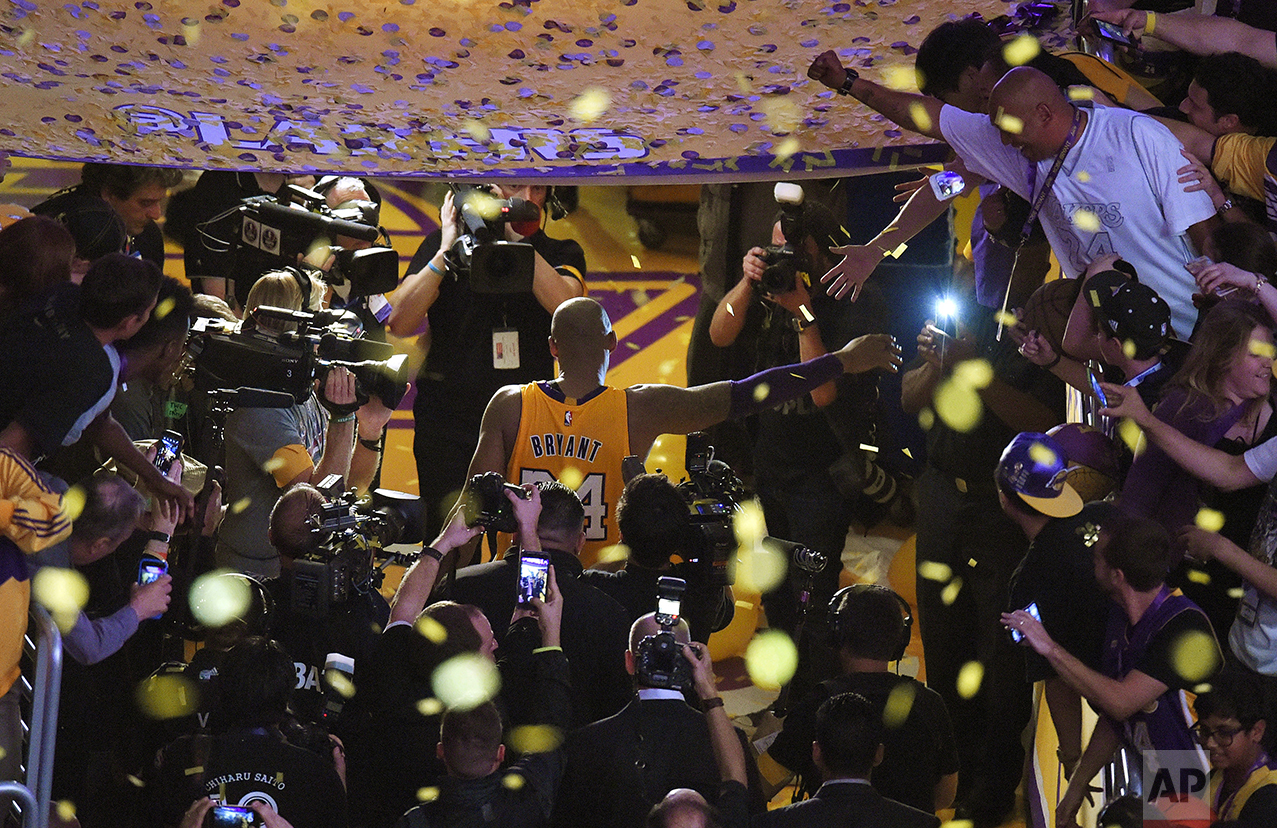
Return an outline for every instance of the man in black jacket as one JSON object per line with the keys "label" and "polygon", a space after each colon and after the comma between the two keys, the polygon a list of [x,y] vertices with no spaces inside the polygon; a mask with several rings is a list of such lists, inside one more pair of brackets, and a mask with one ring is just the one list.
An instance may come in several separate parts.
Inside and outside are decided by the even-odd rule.
{"label": "man in black jacket", "polygon": [[[541,494],[541,511],[536,528],[543,552],[554,568],[563,600],[564,653],[567,657],[571,678],[574,726],[580,726],[611,716],[623,707],[631,694],[623,658],[629,621],[622,606],[601,591],[579,579],[583,567],[577,556],[584,542],[584,509],[576,493],[562,483],[551,481],[538,484]],[[517,550],[511,550],[502,559],[458,570],[445,597],[460,603],[478,606],[491,623],[498,644],[504,640],[516,602],[519,563]],[[507,696],[510,713],[518,720],[521,706]]]}

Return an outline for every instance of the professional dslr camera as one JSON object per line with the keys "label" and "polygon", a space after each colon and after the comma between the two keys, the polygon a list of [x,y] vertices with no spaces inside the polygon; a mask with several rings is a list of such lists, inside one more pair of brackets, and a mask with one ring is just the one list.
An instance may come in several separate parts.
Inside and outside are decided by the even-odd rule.
{"label": "professional dslr camera", "polygon": [[682,578],[662,577],[658,580],[656,622],[662,628],[659,632],[645,637],[639,642],[635,656],[635,671],[643,684],[650,687],[666,688],[687,691],[693,687],[692,667],[683,654],[682,646],[672,631],[679,621],[682,596],[686,588],[686,582]]}
{"label": "professional dslr camera", "polygon": [[727,464],[713,459],[713,449],[705,432],[695,432],[687,436],[685,463],[689,478],[676,487],[688,505],[691,529],[684,562],[677,565],[679,573],[688,581],[700,586],[722,587],[734,583],[734,564],[737,545],[732,521],[738,504],[745,494],[743,484]]}
{"label": "professional dslr camera", "polygon": [[342,604],[357,596],[379,588],[383,579],[385,566],[392,562],[411,563],[418,555],[392,552],[386,548],[397,543],[411,544],[422,542],[420,497],[385,489],[376,489],[368,501],[357,501],[353,492],[342,491],[340,475],[330,475],[317,486],[327,499],[320,514],[311,518],[309,524],[312,535],[320,541],[316,549],[296,559],[293,566],[291,597],[293,610],[317,618],[324,618],[331,608]]}
{"label": "professional dslr camera", "polygon": [[803,219],[803,209],[804,191],[800,185],[781,182],[775,185],[774,198],[781,208],[782,213],[780,221],[785,242],[782,246],[771,245],[765,248],[763,259],[766,266],[758,283],[759,289],[768,294],[778,295],[794,291],[795,279],[798,273],[811,273],[814,265],[809,260],[804,243],[807,235]]}
{"label": "professional dslr camera", "polygon": [[530,243],[506,241],[504,237],[504,225],[511,222],[537,221],[540,217],[540,207],[521,198],[498,199],[484,186],[452,184],[451,188],[463,232],[445,254],[449,270],[467,278],[472,292],[488,294],[526,293],[531,291],[535,266],[535,251]]}
{"label": "professional dslr camera", "polygon": [[219,320],[201,318],[193,325],[190,349],[194,356],[195,385],[198,390],[213,391],[242,388],[265,389],[287,393],[299,404],[310,395],[315,378],[322,379],[333,366],[344,366],[355,375],[357,404],[362,405],[374,394],[390,409],[397,407],[408,387],[407,356],[395,353],[389,344],[365,338],[357,315],[347,311],[325,311],[314,313],[262,306],[253,311],[249,320],[272,319],[296,325],[296,330],[272,335],[248,325],[238,330]]}
{"label": "professional dslr camera", "polygon": [[513,533],[519,529],[512,505],[505,495],[507,490],[526,500],[528,493],[520,487],[507,483],[500,473],[494,472],[487,472],[473,476],[466,488],[462,505],[468,526],[481,525],[489,532]]}
{"label": "professional dslr camera", "polygon": [[[247,197],[233,208],[197,226],[208,250],[229,258],[230,264],[226,271],[245,289],[264,271],[295,264],[319,245],[334,247],[338,235],[375,244],[384,237],[377,224],[378,212],[375,202],[353,201],[335,210],[328,207],[322,194],[296,185],[288,185],[279,194]],[[386,244],[362,249],[333,248],[336,264],[321,276],[327,283],[338,286],[349,284],[349,298],[380,294],[394,290],[398,283],[398,255]]]}

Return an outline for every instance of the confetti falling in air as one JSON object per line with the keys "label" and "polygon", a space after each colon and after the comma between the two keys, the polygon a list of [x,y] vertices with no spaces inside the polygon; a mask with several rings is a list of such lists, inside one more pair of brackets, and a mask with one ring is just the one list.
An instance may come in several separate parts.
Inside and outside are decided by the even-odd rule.
{"label": "confetti falling in air", "polygon": [[1015,67],[1025,65],[1034,59],[1041,51],[1041,46],[1037,39],[1029,34],[1025,33],[1018,36],[1003,48],[1003,57],[1008,66]]}
{"label": "confetti falling in air", "polygon": [[1029,456],[1036,464],[1049,466],[1053,465],[1057,462],[1058,458],[1057,454],[1050,448],[1044,444],[1039,442],[1033,442],[1029,448]]}
{"label": "confetti falling in air", "polygon": [[884,705],[883,718],[884,725],[888,730],[897,728],[904,724],[908,718],[916,697],[916,687],[911,683],[902,683],[895,684],[890,692]]}
{"label": "confetti falling in air", "polygon": [[1219,666],[1219,654],[1213,637],[1208,633],[1198,630],[1188,630],[1179,636],[1171,646],[1170,657],[1171,666],[1179,676],[1189,683],[1201,682],[1211,676]]}
{"label": "confetti falling in air", "polygon": [[635,255],[632,254],[630,257],[632,265],[635,269],[641,269],[641,264],[639,258]]}
{"label": "confetti falling in air", "polygon": [[996,114],[993,123],[1002,131],[1014,135],[1018,135],[1022,133],[1024,124],[1021,119],[1004,111],[1000,106]]}
{"label": "confetti falling in air", "polygon": [[1088,183],[1091,179],[1091,175],[1087,171],[1083,170],[1077,172],[1075,176],[1079,182],[1084,183]]}
{"label": "confetti falling in air", "polygon": [[544,753],[555,750],[562,744],[564,737],[563,732],[557,728],[547,725],[523,725],[513,729],[507,738],[507,742],[513,750],[521,754]]}
{"label": "confetti falling in air", "polygon": [[910,116],[917,128],[917,131],[925,133],[932,129],[933,123],[932,119],[924,104],[915,100],[909,104],[909,110]]}
{"label": "confetti falling in air", "polygon": [[503,776],[501,782],[503,787],[509,790],[518,790],[524,787],[526,781],[522,774],[516,771],[513,771]]}
{"label": "confetti falling in air", "polygon": [[902,242],[902,243],[892,250],[889,254],[892,258],[898,259],[907,249],[908,245]]}
{"label": "confetti falling in air", "polygon": [[891,89],[898,91],[916,91],[918,85],[922,84],[923,80],[920,72],[916,72],[910,67],[906,65],[891,65],[883,73],[883,84]]}
{"label": "confetti falling in air", "polygon": [[436,645],[441,645],[447,640],[448,634],[446,628],[438,620],[428,616],[419,616],[414,625],[414,629],[429,641]]}
{"label": "confetti falling in air", "polygon": [[1212,579],[1208,573],[1199,569],[1193,568],[1188,568],[1185,573],[1188,580],[1206,586],[1210,584]]}
{"label": "confetti falling in air", "polygon": [[67,518],[73,522],[78,519],[83,510],[86,500],[86,494],[83,488],[77,484],[70,487],[62,496],[62,505]]}
{"label": "confetti falling in air", "polygon": [[225,570],[218,570],[201,575],[192,584],[189,595],[191,613],[199,623],[211,628],[217,628],[246,615],[251,605],[252,593],[247,580],[244,576]]}
{"label": "confetti falling in air", "polygon": [[616,544],[603,547],[598,554],[598,563],[620,563],[628,560],[630,553],[628,546],[621,544]]}
{"label": "confetti falling in air", "polygon": [[581,469],[574,466],[568,466],[562,470],[559,476],[559,482],[574,491],[578,490],[586,478]]}
{"label": "confetti falling in air", "polygon": [[54,567],[42,567],[31,581],[31,596],[47,609],[60,630],[65,634],[73,627],[79,614],[89,597],[89,586],[83,575],[73,569]]}
{"label": "confetti falling in air", "polygon": [[436,785],[419,788],[416,794],[418,801],[423,803],[436,801],[440,794],[440,789]]}
{"label": "confetti falling in air", "polygon": [[984,676],[984,668],[981,662],[972,660],[964,664],[959,672],[956,684],[956,688],[960,697],[964,699],[971,699],[979,692]]}
{"label": "confetti falling in air", "polygon": [[1072,86],[1068,88],[1067,93],[1069,100],[1077,102],[1084,101],[1090,101],[1095,99],[1094,88],[1087,86]]}
{"label": "confetti falling in air", "polygon": [[1208,532],[1218,533],[1223,528],[1225,521],[1225,517],[1223,513],[1217,510],[1206,507],[1202,507],[1197,513],[1194,521],[1196,526]]}
{"label": "confetti falling in air", "polygon": [[1250,354],[1269,359],[1273,359],[1277,354],[1277,348],[1271,341],[1267,341],[1262,339],[1252,338],[1248,344],[1248,350]]}
{"label": "confetti falling in air", "polygon": [[996,322],[1005,327],[1014,327],[1019,324],[1019,319],[1013,314],[1009,312],[999,310],[995,315]]}
{"label": "confetti falling in air", "polygon": [[135,699],[139,708],[150,718],[161,720],[171,719],[189,715],[197,710],[199,705],[199,690],[195,682],[182,675],[156,675],[142,680],[138,685],[135,692]]}
{"label": "confetti falling in air", "polygon": [[753,392],[753,396],[756,402],[762,402],[766,400],[770,393],[770,386],[766,383],[759,383],[755,388]]}
{"label": "confetti falling in air", "polygon": [[1072,223],[1080,230],[1091,233],[1098,232],[1101,226],[1100,220],[1093,211],[1083,208],[1075,211],[1072,217]]}
{"label": "confetti falling in air", "polygon": [[941,599],[945,606],[952,606],[957,599],[963,586],[963,580],[960,578],[955,578],[947,584],[941,592]]}
{"label": "confetti falling in air", "polygon": [[927,580],[942,583],[948,582],[952,577],[952,570],[949,565],[941,562],[931,561],[920,561],[917,566],[917,571],[919,576]]}
{"label": "confetti falling in air", "polygon": [[416,708],[419,714],[425,717],[430,717],[438,715],[442,713],[444,709],[443,703],[437,698],[432,697],[419,700],[416,704]]}
{"label": "confetti falling in air", "polygon": [[1117,430],[1118,435],[1136,457],[1142,454],[1147,444],[1146,438],[1137,424],[1133,420],[1125,419],[1119,423]]}
{"label": "confetti falling in air", "polygon": [[1138,349],[1134,340],[1128,339],[1123,341],[1122,346],[1124,355],[1129,359],[1134,359]]}
{"label": "confetti falling in air", "polygon": [[592,123],[604,114],[610,106],[612,97],[610,91],[601,87],[591,87],[572,100],[569,106],[569,113],[571,118],[582,123]]}
{"label": "confetti falling in air", "polygon": [[469,710],[491,700],[500,688],[500,678],[495,665],[488,659],[478,653],[463,653],[446,661],[436,669],[432,676],[432,690],[447,709]]}
{"label": "confetti falling in air", "polygon": [[465,133],[468,133],[471,138],[480,143],[486,143],[491,140],[491,132],[487,125],[483,122],[475,119],[466,119],[462,127]]}
{"label": "confetti falling in air", "polygon": [[779,586],[783,582],[788,566],[788,556],[772,543],[762,542],[746,545],[742,544],[738,552],[738,566],[736,572],[736,580],[746,592],[767,593]]}
{"label": "confetti falling in air", "polygon": [[792,678],[797,666],[798,652],[791,638],[781,630],[765,630],[754,637],[746,649],[745,658],[746,668],[752,682],[759,687],[768,690],[778,690]]}
{"label": "confetti falling in air", "polygon": [[175,306],[175,300],[170,297],[160,301],[156,306],[152,313],[152,317],[158,320],[162,320],[171,313]]}

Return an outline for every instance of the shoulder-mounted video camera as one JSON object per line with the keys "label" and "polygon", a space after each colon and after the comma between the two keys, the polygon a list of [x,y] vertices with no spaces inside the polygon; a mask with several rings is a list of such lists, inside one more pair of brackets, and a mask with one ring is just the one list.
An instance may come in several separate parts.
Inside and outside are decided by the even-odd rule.
{"label": "shoulder-mounted video camera", "polygon": [[[344,366],[355,375],[357,404],[362,405],[375,395],[389,408],[396,408],[406,392],[409,380],[406,354],[395,354],[391,344],[364,338],[362,326],[357,316],[349,311],[325,311],[314,313],[263,306],[250,313],[250,322],[238,330],[222,321],[201,318],[193,325],[190,348],[194,355],[195,388],[205,391],[242,388],[260,388],[288,393],[299,404],[310,395],[315,379],[324,377],[333,366]],[[269,319],[296,329],[272,335],[256,323]]]}
{"label": "shoulder-mounted video camera", "polygon": [[308,524],[317,545],[315,549],[295,559],[293,564],[291,598],[293,610],[317,618],[326,616],[330,609],[381,586],[385,566],[392,562],[411,563],[418,555],[391,552],[388,547],[394,544],[421,543],[423,532],[419,497],[387,489],[376,489],[368,500],[357,500],[353,492],[342,491],[340,475],[330,475],[317,486],[327,499],[319,515],[310,517]]}
{"label": "shoulder-mounted video camera", "polygon": [[677,567],[687,580],[699,585],[720,587],[734,583],[734,565],[737,546],[733,524],[734,514],[744,494],[744,486],[727,464],[713,459],[714,450],[705,431],[688,434],[685,463],[689,478],[676,487],[688,506],[691,531],[684,562]]}
{"label": "shoulder-mounted video camera", "polygon": [[661,628],[659,632],[645,637],[639,642],[635,656],[635,671],[643,686],[684,690],[690,689],[693,683],[692,666],[683,654],[683,644],[678,641],[673,631],[679,622],[682,596],[686,588],[686,583],[683,579],[674,577],[661,577],[658,582],[655,620]]}
{"label": "shoulder-mounted video camera", "polygon": [[535,251],[530,243],[507,241],[503,235],[506,223],[535,222],[540,219],[540,207],[522,198],[499,199],[483,186],[452,184],[451,188],[461,227],[463,231],[445,255],[450,271],[467,278],[471,291],[493,295],[531,292],[535,265]]}
{"label": "shoulder-mounted video camera", "polygon": [[775,184],[774,197],[781,209],[780,225],[786,243],[766,247],[763,259],[766,266],[758,283],[758,288],[768,294],[779,295],[793,291],[796,277],[799,272],[810,273],[813,268],[806,251],[805,241],[807,234],[803,219],[803,208],[804,192],[800,185],[782,182]]}
{"label": "shoulder-mounted video camera", "polygon": [[[199,225],[197,229],[210,253],[230,258],[226,272],[244,286],[240,302],[245,301],[247,286],[264,272],[285,265],[293,265],[319,245],[333,248],[337,263],[320,277],[333,286],[349,285],[349,297],[371,296],[394,290],[398,283],[398,258],[378,224],[379,212],[376,202],[351,201],[336,209],[328,207],[322,194],[296,185],[289,185],[276,195],[262,195],[245,198],[235,207]],[[375,245],[361,249],[338,244],[342,237]]]}

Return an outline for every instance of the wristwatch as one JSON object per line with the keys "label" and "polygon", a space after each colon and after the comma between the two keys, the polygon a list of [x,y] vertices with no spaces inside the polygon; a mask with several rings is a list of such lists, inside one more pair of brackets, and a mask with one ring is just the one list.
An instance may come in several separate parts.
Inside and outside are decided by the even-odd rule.
{"label": "wristwatch", "polygon": [[171,534],[158,531],[151,531],[148,533],[147,542],[154,541],[167,545],[171,544]]}
{"label": "wristwatch", "polygon": [[841,95],[848,96],[852,94],[852,85],[859,76],[858,72],[852,68],[848,67],[844,69],[846,76],[844,81],[837,91]]}
{"label": "wristwatch", "polygon": [[1226,198],[1217,209],[1217,214],[1222,216],[1230,210],[1234,208],[1235,205],[1231,198]]}

